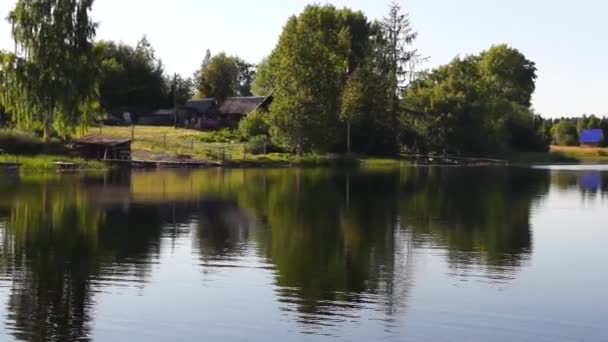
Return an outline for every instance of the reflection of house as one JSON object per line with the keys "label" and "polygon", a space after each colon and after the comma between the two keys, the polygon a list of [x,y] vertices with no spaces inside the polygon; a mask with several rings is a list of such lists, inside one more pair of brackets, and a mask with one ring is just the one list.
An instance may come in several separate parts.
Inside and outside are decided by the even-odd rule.
{"label": "reflection of house", "polygon": [[266,97],[236,97],[228,98],[219,105],[215,99],[192,100],[187,102],[183,109],[186,114],[180,116],[180,124],[189,127],[200,129],[214,129],[226,127],[233,127],[237,125],[239,121],[255,110],[267,111],[273,99],[271,95]]}
{"label": "reflection of house", "polygon": [[603,130],[601,129],[585,129],[581,131],[579,140],[581,146],[592,147],[598,147],[602,143],[604,139]]}
{"label": "reflection of house", "polygon": [[596,191],[601,188],[602,184],[602,176],[600,172],[586,172],[580,176],[579,184],[582,189],[592,191]]}
{"label": "reflection of house", "polygon": [[97,159],[131,160],[131,139],[95,134],[91,134],[82,137],[76,140],[76,145],[81,155],[86,158]]}

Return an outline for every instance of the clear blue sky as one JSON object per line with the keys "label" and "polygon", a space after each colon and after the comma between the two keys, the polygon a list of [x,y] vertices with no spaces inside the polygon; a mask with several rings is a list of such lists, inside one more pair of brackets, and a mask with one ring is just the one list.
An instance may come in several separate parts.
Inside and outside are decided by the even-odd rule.
{"label": "clear blue sky", "polygon": [[[608,77],[608,45],[605,41],[608,36],[608,21],[604,18],[608,10],[608,2],[597,0],[566,1],[562,0],[403,0],[404,6],[410,13],[414,24],[420,35],[416,44],[423,54],[432,57],[426,67],[431,67],[449,62],[454,56],[478,52],[496,43],[507,43],[519,49],[537,64],[539,77],[534,98],[534,108],[546,117],[587,113],[608,114],[608,103],[603,85]],[[230,54],[237,54],[251,62],[257,62],[272,50],[288,16],[299,13],[305,5],[315,1],[301,0],[96,0],[93,11],[94,19],[100,23],[98,38],[117,40],[132,44],[146,34],[169,71],[188,76],[198,67],[207,47],[214,53],[225,51]],[[329,3],[361,10],[370,18],[380,18],[385,14],[389,0],[330,0],[316,3]],[[0,24],[0,48],[11,49],[10,26],[4,20]],[[0,15],[4,18],[16,0],[0,0]]]}

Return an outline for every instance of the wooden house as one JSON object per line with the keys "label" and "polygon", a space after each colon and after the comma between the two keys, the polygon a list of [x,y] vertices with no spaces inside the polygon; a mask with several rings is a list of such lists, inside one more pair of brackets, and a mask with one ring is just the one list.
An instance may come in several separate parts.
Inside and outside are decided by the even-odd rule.
{"label": "wooden house", "polygon": [[138,115],[137,120],[137,124],[141,125],[158,126],[170,126],[175,124],[175,114],[174,109],[159,109],[155,111]]}
{"label": "wooden house", "polygon": [[579,139],[580,145],[583,147],[599,147],[604,139],[603,129],[585,129],[581,131]]}
{"label": "wooden house", "polygon": [[214,98],[207,98],[209,99],[191,100],[184,105],[184,116],[180,117],[180,125],[186,127],[198,129],[210,129],[221,128],[221,122],[218,109],[217,102]]}
{"label": "wooden house", "polygon": [[245,117],[250,113],[257,110],[267,111],[273,99],[272,96],[260,97],[233,97],[225,99],[220,105],[214,98],[198,100],[189,100],[184,107],[195,114],[185,119],[180,118],[180,125],[198,129],[218,129],[226,127],[235,127]]}
{"label": "wooden house", "polygon": [[76,146],[81,156],[88,159],[119,160],[131,160],[131,146],[132,140],[128,138],[124,138],[97,134],[92,134],[81,137],[75,141]]}
{"label": "wooden house", "polygon": [[238,125],[239,122],[249,114],[257,110],[267,111],[273,99],[273,96],[259,97],[255,97],[235,97],[226,99],[220,106],[219,111],[226,126],[233,126]]}

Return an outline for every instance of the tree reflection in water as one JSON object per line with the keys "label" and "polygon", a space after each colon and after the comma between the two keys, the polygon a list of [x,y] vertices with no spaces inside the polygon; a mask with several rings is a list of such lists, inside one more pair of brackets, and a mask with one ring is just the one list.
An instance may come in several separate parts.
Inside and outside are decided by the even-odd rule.
{"label": "tree reflection in water", "polygon": [[453,272],[482,268],[490,280],[502,275],[508,280],[532,253],[530,214],[535,201],[548,192],[550,176],[546,171],[525,172],[512,169],[405,168],[399,171],[348,171],[327,169],[174,171],[103,175],[96,177],[54,175],[44,179],[22,178],[20,182],[0,183],[6,196],[0,199],[0,223],[2,242],[0,270],[4,278],[12,277],[8,324],[15,337],[24,340],[91,340],[95,290],[107,286],[145,286],[153,271],[151,265],[160,261],[162,248],[178,237],[192,237],[204,273],[219,267],[244,267],[245,257],[255,253],[273,266],[278,304],[306,328],[339,324],[358,319],[366,308],[383,312],[388,322],[406,306],[408,293],[415,282],[416,248],[436,248],[443,251]]}
{"label": "tree reflection in water", "polygon": [[549,188],[549,179],[546,171],[535,171],[499,168],[494,169],[482,168],[418,168],[410,170],[402,186],[404,190],[400,205],[403,223],[411,228],[415,236],[417,244],[446,247],[449,263],[457,270],[471,266],[487,267],[498,274],[509,270],[515,270],[528,259],[532,251],[532,240],[530,228],[530,220],[531,208],[538,197],[547,193]]}

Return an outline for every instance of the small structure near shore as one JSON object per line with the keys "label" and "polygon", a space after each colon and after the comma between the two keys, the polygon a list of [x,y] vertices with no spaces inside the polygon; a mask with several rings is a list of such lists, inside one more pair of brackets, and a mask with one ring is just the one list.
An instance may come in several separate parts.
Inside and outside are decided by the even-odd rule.
{"label": "small structure near shore", "polygon": [[58,171],[71,171],[79,169],[82,166],[78,163],[75,163],[58,161],[53,163]]}
{"label": "small structure near shore", "polygon": [[92,134],[81,137],[75,141],[77,149],[82,157],[92,159],[115,160],[131,160],[131,145],[132,141],[130,138],[118,137],[96,134]]}

